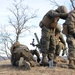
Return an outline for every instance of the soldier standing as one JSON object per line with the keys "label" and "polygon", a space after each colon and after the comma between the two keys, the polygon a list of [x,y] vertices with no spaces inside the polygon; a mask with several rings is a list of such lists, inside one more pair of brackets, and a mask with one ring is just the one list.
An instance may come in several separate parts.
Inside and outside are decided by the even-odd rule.
{"label": "soldier standing", "polygon": [[[41,28],[42,29],[41,32],[42,35],[41,36],[40,42],[43,59],[42,57],[42,64],[45,65],[43,66],[48,65],[48,61],[49,59],[49,61],[54,59],[55,52],[56,48],[55,33],[55,29],[59,20],[59,18],[65,19],[67,16],[67,10],[65,6],[60,6],[55,10],[51,10],[46,13],[43,18],[39,25]],[[49,56],[48,60],[46,58],[47,54]]]}
{"label": "soldier standing", "polygon": [[67,29],[66,38],[67,36],[66,42],[67,40],[68,48],[69,48],[68,51],[69,55],[68,53],[69,64],[69,68],[71,68],[75,69],[75,10],[74,10],[70,12],[64,24],[63,23],[63,27],[66,26],[67,27],[66,31]]}

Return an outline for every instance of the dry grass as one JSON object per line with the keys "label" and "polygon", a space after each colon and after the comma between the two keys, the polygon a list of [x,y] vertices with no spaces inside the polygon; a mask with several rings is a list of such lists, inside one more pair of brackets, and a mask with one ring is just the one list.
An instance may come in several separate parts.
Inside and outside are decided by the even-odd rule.
{"label": "dry grass", "polygon": [[75,75],[75,70],[66,68],[55,67],[51,69],[48,67],[41,67],[43,66],[37,67],[32,67],[31,70],[26,71],[23,69],[16,67],[11,66],[10,60],[4,60],[0,62],[0,75]]}

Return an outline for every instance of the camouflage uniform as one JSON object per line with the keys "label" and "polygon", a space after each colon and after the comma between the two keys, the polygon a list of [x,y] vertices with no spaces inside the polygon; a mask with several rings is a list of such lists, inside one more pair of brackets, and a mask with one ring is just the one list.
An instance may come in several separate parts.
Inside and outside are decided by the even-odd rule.
{"label": "camouflage uniform", "polygon": [[[31,64],[29,65],[33,67],[38,65],[34,59],[33,56],[30,51],[26,45],[23,45],[18,42],[17,42],[15,43],[14,43],[10,50],[11,50],[12,54],[11,55],[11,62],[13,66],[17,66],[21,66],[22,65],[22,66],[25,65],[27,63],[30,63],[27,65]],[[19,58],[23,58],[23,60],[24,58],[23,63],[22,63],[23,62],[19,60],[21,59]],[[20,62],[21,62],[22,64],[21,65],[20,65]],[[24,63],[25,63],[25,64],[24,64]]]}
{"label": "camouflage uniform", "polygon": [[33,54],[31,55],[36,55],[37,59],[38,64],[41,60],[40,57],[40,53],[36,50],[31,50],[29,51]]}
{"label": "camouflage uniform", "polygon": [[68,30],[68,34],[65,36],[67,37],[66,42],[67,40],[69,50],[68,51],[69,55],[68,53],[69,65],[70,68],[75,68],[75,10],[74,10],[70,12],[68,16],[68,17],[63,25],[67,25]]}
{"label": "camouflage uniform", "polygon": [[66,49],[66,43],[64,39],[62,34],[60,33],[61,31],[61,27],[59,26],[58,25],[55,31],[56,43],[56,49],[55,56],[59,56],[61,50],[63,50],[64,53]]}
{"label": "camouflage uniform", "polygon": [[47,63],[46,60],[47,62],[46,56],[48,55],[49,56],[49,60],[54,59],[54,56],[56,48],[55,34],[55,29],[57,25],[59,18],[65,19],[67,16],[67,12],[66,14],[67,10],[66,12],[66,7],[62,6],[60,6],[55,10],[51,10],[46,13],[39,25],[40,26],[42,30],[40,31],[42,32],[41,35],[42,33],[40,41],[41,48],[43,59],[42,58],[42,63],[46,64]]}

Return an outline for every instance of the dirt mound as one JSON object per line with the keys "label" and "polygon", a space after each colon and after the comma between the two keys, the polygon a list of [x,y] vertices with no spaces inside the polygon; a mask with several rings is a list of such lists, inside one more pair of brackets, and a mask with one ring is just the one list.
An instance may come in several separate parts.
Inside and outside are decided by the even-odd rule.
{"label": "dirt mound", "polygon": [[0,75],[75,75],[75,70],[71,69],[58,67],[58,66],[53,68],[45,67],[42,66],[38,67],[32,67],[31,70],[26,71],[23,69],[17,67],[13,67],[10,62],[10,60],[4,60],[0,62]]}

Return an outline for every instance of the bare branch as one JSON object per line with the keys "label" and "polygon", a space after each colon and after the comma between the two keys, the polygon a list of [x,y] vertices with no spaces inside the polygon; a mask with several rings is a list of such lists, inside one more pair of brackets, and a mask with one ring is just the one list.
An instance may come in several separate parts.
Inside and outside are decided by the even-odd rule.
{"label": "bare branch", "polygon": [[[5,28],[7,27],[2,28],[1,32],[0,33],[0,41],[1,45],[0,43],[1,47],[1,50],[0,48],[1,53],[0,54],[6,54],[9,59],[10,54],[11,56],[10,51],[10,45],[11,45],[15,42],[19,40],[21,34],[25,32],[26,31],[30,31],[30,29],[32,26],[33,25],[30,26],[25,24],[28,22],[28,21],[34,18],[36,18],[36,11],[35,11],[32,13],[29,12],[31,11],[27,9],[29,9],[28,6],[24,7],[23,5],[22,7],[22,1],[24,0],[19,0],[18,4],[17,1],[18,0],[14,0],[14,3],[11,4],[13,4],[13,8],[9,8],[9,11],[13,14],[8,17],[9,19],[9,24],[11,28],[12,26],[15,31],[13,34],[8,32]],[[14,37],[15,35],[15,39]]]}
{"label": "bare branch", "polygon": [[[34,13],[29,13],[30,11],[28,11],[28,6],[24,7],[22,6],[21,2],[22,3],[22,0],[18,3],[15,1],[15,3],[13,3],[13,5],[15,9],[14,11],[13,9],[10,9],[10,11],[13,15],[14,16],[14,19],[13,20],[11,18],[9,18],[10,21],[9,22],[11,26],[13,26],[15,30],[16,33],[16,38],[18,41],[20,34],[22,34],[22,32],[28,30],[28,27],[30,29],[28,26],[26,26],[26,24],[31,19],[35,18],[36,16],[35,12]],[[28,11],[28,12],[27,11]]]}
{"label": "bare branch", "polygon": [[74,4],[75,6],[74,2],[75,0],[70,0],[71,3],[73,8],[75,9],[75,7]]}
{"label": "bare branch", "polygon": [[59,6],[61,6],[54,0],[48,0],[50,1],[50,5],[51,4],[58,7]]}

